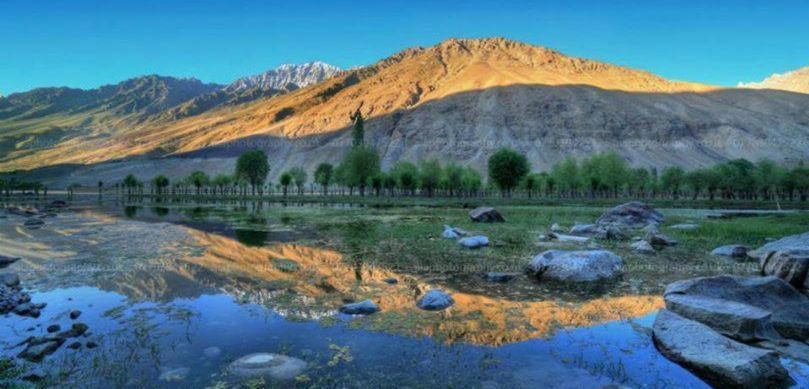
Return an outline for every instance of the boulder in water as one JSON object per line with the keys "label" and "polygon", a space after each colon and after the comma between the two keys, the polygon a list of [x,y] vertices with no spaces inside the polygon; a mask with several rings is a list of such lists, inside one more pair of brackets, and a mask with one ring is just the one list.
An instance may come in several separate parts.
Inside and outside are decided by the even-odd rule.
{"label": "boulder in water", "polygon": [[707,326],[696,321],[690,320],[667,310],[662,310],[658,315],[653,326],[653,341],[662,354],[672,361],[681,365],[715,387],[740,388],[787,388],[793,383],[786,369],[782,366],[776,353],[749,346],[724,337]]}
{"label": "boulder in water", "polygon": [[369,299],[360,302],[354,303],[345,304],[340,307],[339,310],[341,313],[353,315],[367,315],[375,313],[379,311],[379,307],[375,304]]}

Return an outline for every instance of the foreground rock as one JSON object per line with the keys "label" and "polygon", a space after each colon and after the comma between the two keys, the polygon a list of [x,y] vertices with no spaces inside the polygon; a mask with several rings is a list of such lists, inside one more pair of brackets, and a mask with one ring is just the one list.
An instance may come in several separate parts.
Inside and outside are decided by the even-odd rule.
{"label": "foreground rock", "polygon": [[26,344],[26,348],[17,356],[32,362],[39,362],[43,360],[45,356],[49,355],[58,350],[61,345],[65,343],[68,339],[79,337],[85,334],[88,329],[88,325],[81,323],[74,323],[70,329],[54,335],[28,338],[23,344]]}
{"label": "foreground rock", "polygon": [[663,234],[659,233],[650,233],[645,237],[646,241],[650,243],[654,247],[662,247],[673,246],[677,245],[677,241]]}
{"label": "foreground rock", "polygon": [[620,257],[608,251],[602,250],[578,251],[556,250],[548,250],[538,255],[528,264],[527,271],[533,276],[561,281],[580,282],[589,282],[609,279],[617,276],[622,272],[623,262]]}
{"label": "foreground rock", "polygon": [[474,236],[461,239],[458,242],[458,244],[466,248],[473,249],[481,248],[489,245],[489,241],[486,236],[478,235],[479,236]]}
{"label": "foreground rock", "polygon": [[793,250],[809,250],[809,232],[804,232],[806,233],[796,235],[788,236],[778,240],[768,243],[757,249],[748,252],[748,256],[752,258],[759,259],[764,255],[770,252]]}
{"label": "foreground rock", "polygon": [[777,277],[787,282],[796,288],[805,290],[809,289],[809,250],[803,250],[795,249],[768,253],[760,257],[761,274]]}
{"label": "foreground rock", "polygon": [[782,337],[805,341],[809,338],[809,299],[783,280],[775,277],[753,277],[718,276],[696,278],[672,283],[665,289],[664,298],[668,309],[689,319],[698,321],[732,338],[744,341],[763,340],[778,340]]}
{"label": "foreground rock", "polygon": [[615,207],[607,211],[597,219],[596,224],[600,226],[605,226],[609,225],[633,229],[642,228],[650,224],[659,225],[663,224],[664,220],[663,215],[647,204],[637,201],[633,201]]}
{"label": "foreground rock", "polygon": [[8,287],[15,287],[20,285],[20,280],[18,275],[13,273],[0,273],[0,285]]}
{"label": "foreground rock", "polygon": [[0,283],[0,314],[14,313],[20,316],[26,316],[36,318],[40,316],[41,310],[45,307],[45,303],[39,304],[32,303],[30,295],[23,290],[19,283],[19,278],[13,274],[7,273],[3,275],[2,283]]}
{"label": "foreground rock", "polygon": [[432,289],[426,293],[417,303],[417,307],[424,310],[433,311],[446,309],[454,304],[453,298],[448,294],[440,290]]}
{"label": "foreground rock", "polygon": [[342,305],[339,309],[340,313],[355,315],[367,315],[375,313],[379,311],[379,307],[370,300],[365,300],[361,302]]}
{"label": "foreground rock", "polygon": [[749,250],[747,246],[735,244],[731,245],[727,245],[719,247],[711,251],[711,256],[721,256],[740,259],[747,258],[747,254]]}
{"label": "foreground rock", "polygon": [[293,379],[305,371],[307,366],[306,362],[300,359],[283,355],[268,353],[255,353],[240,358],[230,364],[228,370],[230,373],[243,378],[270,377],[279,380],[289,380]]}
{"label": "foreground rock", "polygon": [[479,207],[469,212],[469,218],[474,222],[490,223],[501,222],[505,222],[505,220],[499,212],[493,208],[489,207]]}
{"label": "foreground rock", "polygon": [[724,337],[703,324],[685,318],[667,310],[662,310],[658,315],[653,326],[653,339],[656,346],[666,357],[691,371],[714,387],[733,388],[779,388],[788,387],[793,383],[786,369],[782,366],[776,353],[752,347]]}

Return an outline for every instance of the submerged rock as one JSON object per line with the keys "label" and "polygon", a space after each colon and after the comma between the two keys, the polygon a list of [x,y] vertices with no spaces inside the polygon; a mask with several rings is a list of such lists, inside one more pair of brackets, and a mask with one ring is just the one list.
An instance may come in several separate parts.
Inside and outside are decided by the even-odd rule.
{"label": "submerged rock", "polygon": [[488,246],[490,242],[486,236],[478,235],[479,236],[474,236],[461,239],[458,242],[458,244],[466,248],[475,249]]}
{"label": "submerged rock", "polygon": [[752,258],[759,259],[764,255],[770,252],[778,251],[797,250],[809,250],[809,231],[801,234],[788,236],[778,240],[768,243],[757,249],[748,252],[748,256]]}
{"label": "submerged rock", "polygon": [[764,255],[760,258],[761,274],[774,276],[784,280],[793,286],[800,289],[809,289],[809,250],[792,249],[783,251],[774,252],[770,252]]}
{"label": "submerged rock", "polygon": [[82,312],[78,310],[74,310],[70,312],[69,316],[71,320],[75,320],[76,319],[80,316]]}
{"label": "submerged rock", "polygon": [[31,218],[29,219],[28,219],[23,223],[26,227],[30,229],[33,228],[37,228],[45,224],[44,220],[39,219]]}
{"label": "submerged rock", "polygon": [[454,304],[454,299],[449,294],[437,289],[432,289],[419,299],[417,303],[417,307],[424,310],[433,311],[446,309]]}
{"label": "submerged rock", "polygon": [[29,342],[29,346],[19,354],[18,357],[32,362],[39,362],[43,360],[45,356],[49,355],[57,351],[64,341],[59,339],[45,339],[41,341],[37,341]]}
{"label": "submerged rock", "polygon": [[184,380],[188,375],[191,369],[183,367],[184,368],[169,369],[165,371],[159,376],[159,380],[167,382],[176,382]]}
{"label": "submerged rock", "polygon": [[266,353],[255,353],[240,358],[230,364],[228,368],[229,372],[237,376],[245,378],[263,377],[270,377],[279,380],[291,380],[305,371],[307,364],[303,360],[296,358],[278,354]]}
{"label": "submerged rock", "polygon": [[641,228],[650,224],[661,225],[665,219],[663,215],[647,204],[636,201],[632,201],[615,207],[607,211],[597,219],[596,224],[601,226],[610,225],[619,226],[625,228]]}
{"label": "submerged rock", "polygon": [[714,387],[749,388],[775,388],[788,387],[793,383],[786,369],[782,366],[776,353],[749,346],[724,337],[705,325],[678,315],[668,310],[662,310],[657,316],[653,326],[653,341],[664,356],[686,368]]}
{"label": "submerged rock", "polygon": [[221,350],[219,347],[213,346],[207,348],[203,350],[203,355],[207,358],[212,359],[217,357],[221,355]]}
{"label": "submerged rock", "polygon": [[0,268],[4,268],[14,263],[21,259],[18,257],[14,257],[2,255],[0,255]]}
{"label": "submerged rock", "polygon": [[479,207],[469,212],[469,217],[473,222],[492,223],[501,222],[505,222],[505,220],[499,212],[493,208],[489,207]]}
{"label": "submerged rock", "polygon": [[367,315],[375,313],[379,311],[379,307],[375,304],[369,299],[361,302],[342,305],[339,309],[340,313],[355,315]]}
{"label": "submerged rock", "polygon": [[718,247],[711,251],[711,256],[721,256],[733,258],[747,258],[747,253],[750,249],[746,246],[737,244],[727,245]]}
{"label": "submerged rock", "polygon": [[621,258],[613,253],[605,250],[574,251],[560,250],[548,250],[536,256],[529,264],[527,268],[528,272],[534,276],[562,281],[585,282],[597,281],[615,277],[621,273],[623,266],[623,262]]}

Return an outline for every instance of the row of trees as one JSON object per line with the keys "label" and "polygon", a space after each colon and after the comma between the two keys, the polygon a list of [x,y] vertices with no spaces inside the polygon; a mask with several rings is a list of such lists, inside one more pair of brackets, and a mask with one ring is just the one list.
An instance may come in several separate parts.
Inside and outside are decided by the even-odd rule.
{"label": "row of trees", "polygon": [[21,180],[15,177],[8,178],[0,178],[0,194],[4,194],[9,197],[14,192],[32,193],[39,197],[40,191],[46,195],[47,195],[47,187],[40,182],[36,181],[29,181]]}

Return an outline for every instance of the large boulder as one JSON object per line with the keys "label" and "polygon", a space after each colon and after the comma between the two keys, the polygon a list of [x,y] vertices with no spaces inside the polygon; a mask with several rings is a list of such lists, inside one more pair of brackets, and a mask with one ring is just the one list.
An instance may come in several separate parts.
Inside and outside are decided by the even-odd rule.
{"label": "large boulder", "polygon": [[621,258],[611,252],[603,250],[578,251],[556,250],[548,250],[536,256],[527,266],[527,271],[537,277],[551,279],[559,281],[586,282],[598,281],[615,277],[621,273],[623,266],[623,262]]}
{"label": "large boulder", "polygon": [[424,310],[435,311],[446,309],[454,304],[454,299],[449,294],[437,289],[431,289],[417,302],[417,307]]}
{"label": "large boulder", "polygon": [[642,228],[650,224],[661,225],[665,220],[664,216],[649,205],[638,201],[632,201],[615,207],[607,211],[597,219],[596,224],[601,226],[612,225],[624,228]]}
{"label": "large boulder", "polygon": [[788,236],[778,240],[768,243],[757,249],[749,251],[747,255],[758,260],[762,256],[770,252],[778,251],[797,250],[809,250],[809,231],[802,234]]}
{"label": "large boulder", "polygon": [[731,388],[777,388],[788,387],[794,383],[785,368],[781,365],[778,355],[774,352],[756,348],[732,340],[722,336],[704,324],[685,318],[667,310],[662,310],[657,316],[653,326],[653,341],[664,356],[686,368],[714,387]]}
{"label": "large boulder", "polygon": [[277,354],[267,353],[255,353],[240,358],[236,360],[229,365],[228,371],[237,376],[245,378],[264,377],[270,377],[279,380],[289,380],[293,379],[302,373],[307,367],[306,362],[297,358]]}
{"label": "large boulder", "polygon": [[501,222],[505,222],[505,220],[499,212],[493,208],[489,207],[478,207],[469,212],[470,219],[474,222],[490,223]]}
{"label": "large boulder", "polygon": [[809,339],[809,320],[802,319],[809,317],[809,299],[787,283],[776,277],[757,277],[718,276],[696,278],[674,282],[667,287],[664,296],[667,308],[680,315],[692,320],[696,320],[728,336],[745,341],[788,338],[804,341]]}
{"label": "large boulder", "polygon": [[762,255],[760,259],[761,270],[762,274],[767,275],[775,276],[784,280],[799,289],[809,289],[809,250],[792,249],[783,251],[771,252]]}

